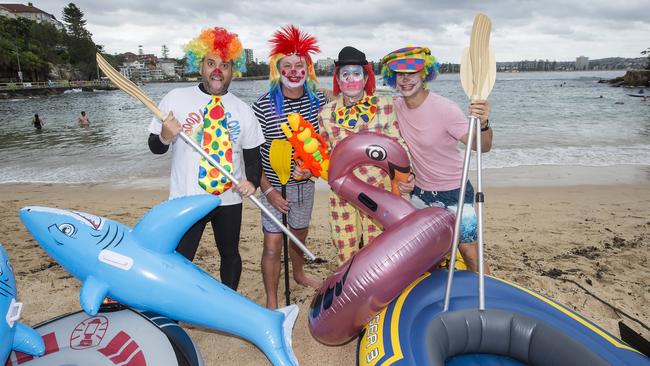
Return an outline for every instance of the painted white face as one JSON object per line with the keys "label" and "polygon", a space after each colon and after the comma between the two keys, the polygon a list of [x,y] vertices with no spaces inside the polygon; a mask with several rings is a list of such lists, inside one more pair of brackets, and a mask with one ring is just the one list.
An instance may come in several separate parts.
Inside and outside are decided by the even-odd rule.
{"label": "painted white face", "polygon": [[279,62],[278,66],[281,73],[281,81],[284,86],[291,88],[295,88],[302,87],[306,80],[307,70],[307,63],[305,58],[294,54],[283,57]]}
{"label": "painted white face", "polygon": [[362,93],[365,85],[366,79],[363,72],[363,67],[359,65],[345,65],[339,69],[338,76],[337,74],[339,86],[343,94],[348,97],[355,97]]}
{"label": "painted white face", "polygon": [[409,97],[415,94],[423,88],[423,82],[419,72],[413,73],[397,73],[396,78],[396,88],[400,94],[404,97]]}

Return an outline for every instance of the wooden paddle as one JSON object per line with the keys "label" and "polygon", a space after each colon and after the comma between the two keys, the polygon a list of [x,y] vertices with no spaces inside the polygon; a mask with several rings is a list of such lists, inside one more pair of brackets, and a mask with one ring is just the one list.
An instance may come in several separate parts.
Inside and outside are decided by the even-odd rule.
{"label": "wooden paddle", "polygon": [[[162,121],[167,117],[148,96],[137,86],[117,71],[98,53],[96,55],[97,65],[112,82],[123,91],[142,102],[156,117]],[[309,259],[316,260],[316,258],[295,235],[272,214],[253,194],[247,197],[270,219],[307,255]],[[226,170],[219,164],[190,138],[185,133],[180,133],[178,136],[198,153],[207,160],[234,184],[239,184],[239,180]]]}
{"label": "wooden paddle", "polygon": [[[484,14],[477,14],[474,20],[471,36],[469,49],[465,49],[461,61],[460,78],[462,87],[470,100],[485,100],[493,88],[496,77],[496,63],[494,55],[489,46],[491,23],[490,19]],[[483,243],[483,217],[482,213],[484,197],[482,190],[481,128],[479,119],[471,115],[464,159],[459,198],[457,208],[451,257],[445,292],[444,311],[448,311],[453,280],[454,266],[456,259],[456,253],[460,239],[460,222],[462,217],[472,145],[474,145],[474,136],[476,136],[477,168],[477,187],[476,194],[477,218],[479,281],[479,309],[483,311],[485,307],[484,284]]]}
{"label": "wooden paddle", "polygon": [[464,49],[461,59],[460,72],[460,76],[461,84],[466,94],[471,100],[476,99],[487,99],[494,85],[496,78],[496,62],[493,50],[489,46],[489,41],[491,22],[489,18],[483,14],[479,14],[475,18],[471,36],[470,47]]}

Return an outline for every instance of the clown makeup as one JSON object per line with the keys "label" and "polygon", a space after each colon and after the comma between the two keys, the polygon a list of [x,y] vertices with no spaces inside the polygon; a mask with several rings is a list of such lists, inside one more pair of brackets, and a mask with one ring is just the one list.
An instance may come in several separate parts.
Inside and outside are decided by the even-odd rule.
{"label": "clown makeup", "polygon": [[294,54],[281,58],[278,64],[281,74],[281,81],[283,85],[289,88],[295,88],[302,87],[306,80],[307,68],[306,63],[304,58]]}
{"label": "clown makeup", "polygon": [[408,97],[412,96],[421,90],[423,87],[422,76],[421,78],[420,72],[406,73],[401,72],[396,74],[396,88],[399,93],[404,97]]}
{"label": "clown makeup", "polygon": [[363,91],[365,84],[363,69],[363,67],[359,65],[345,65],[340,68],[338,74],[338,80],[339,86],[344,95],[349,97],[353,97],[359,95]]}

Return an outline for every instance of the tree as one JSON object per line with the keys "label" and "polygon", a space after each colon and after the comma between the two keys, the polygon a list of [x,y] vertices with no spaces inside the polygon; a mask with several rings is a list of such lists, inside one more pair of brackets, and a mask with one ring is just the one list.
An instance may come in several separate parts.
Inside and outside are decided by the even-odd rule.
{"label": "tree", "polygon": [[86,30],[86,20],[82,18],[84,17],[84,13],[73,3],[69,3],[63,10],[63,20],[67,25],[68,34],[73,37],[83,39],[91,39],[92,34]]}
{"label": "tree", "polygon": [[641,54],[644,55],[648,55],[648,62],[645,69],[650,70],[650,47],[649,47],[645,50],[641,51]]}

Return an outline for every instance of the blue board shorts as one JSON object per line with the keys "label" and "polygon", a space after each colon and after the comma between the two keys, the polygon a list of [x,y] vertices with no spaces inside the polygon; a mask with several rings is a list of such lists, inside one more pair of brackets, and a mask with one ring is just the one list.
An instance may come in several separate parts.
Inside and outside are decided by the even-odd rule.
{"label": "blue board shorts", "polygon": [[[428,207],[437,207],[444,208],[454,213],[457,211],[458,201],[460,192],[460,188],[448,191],[426,191],[416,186],[410,195],[412,204],[418,209],[422,209]],[[474,208],[474,188],[468,180],[466,188],[463,209],[463,215],[461,219],[461,226],[460,243],[471,243],[477,241],[477,217]]]}

